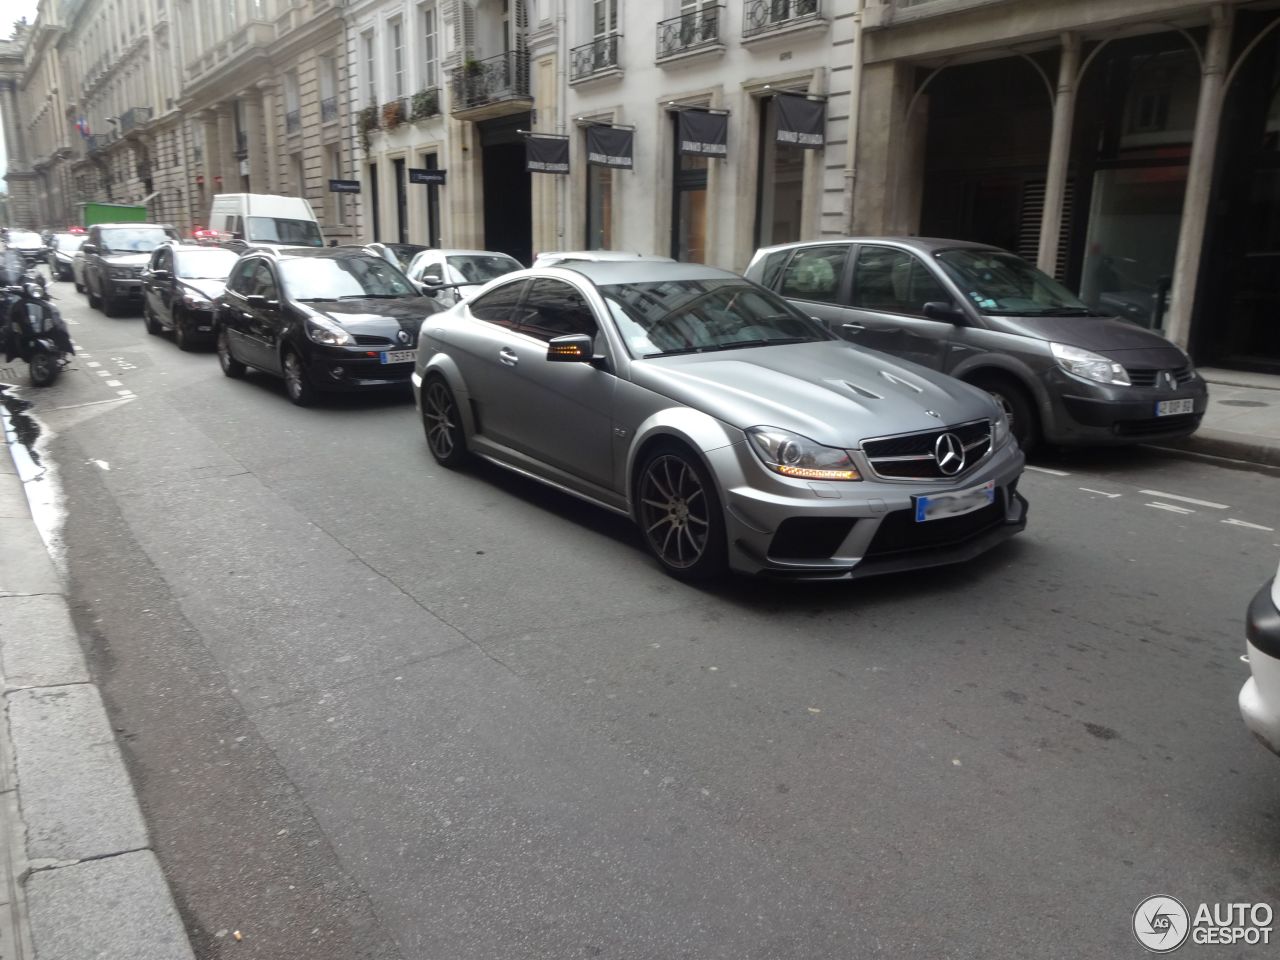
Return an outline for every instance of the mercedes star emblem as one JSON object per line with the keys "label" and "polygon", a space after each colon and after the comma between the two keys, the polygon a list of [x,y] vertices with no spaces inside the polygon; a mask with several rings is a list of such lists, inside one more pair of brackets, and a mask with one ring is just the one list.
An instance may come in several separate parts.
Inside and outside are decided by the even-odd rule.
{"label": "mercedes star emblem", "polygon": [[959,473],[965,466],[966,453],[961,440],[954,433],[944,433],[938,437],[935,443],[934,455],[940,472],[945,476],[953,476]]}

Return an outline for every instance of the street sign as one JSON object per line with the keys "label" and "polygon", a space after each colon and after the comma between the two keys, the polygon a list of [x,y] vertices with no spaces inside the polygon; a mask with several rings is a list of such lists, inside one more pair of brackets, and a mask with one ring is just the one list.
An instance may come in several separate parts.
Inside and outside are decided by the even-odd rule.
{"label": "street sign", "polygon": [[408,182],[414,184],[445,185],[447,169],[408,168]]}
{"label": "street sign", "polygon": [[361,193],[361,188],[360,181],[356,180],[329,179],[329,191],[343,193]]}

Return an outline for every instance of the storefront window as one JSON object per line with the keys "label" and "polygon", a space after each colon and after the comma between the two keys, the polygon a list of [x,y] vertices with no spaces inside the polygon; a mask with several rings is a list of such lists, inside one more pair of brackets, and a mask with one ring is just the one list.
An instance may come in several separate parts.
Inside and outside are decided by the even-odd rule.
{"label": "storefront window", "polygon": [[759,179],[756,216],[756,247],[801,240],[801,224],[803,200],[804,150],[796,145],[777,143],[777,112],[775,98],[769,97],[761,101],[761,138],[759,152]]}
{"label": "storefront window", "polygon": [[591,163],[588,167],[587,182],[587,228],[586,245],[587,249],[612,249],[612,239],[613,172],[611,168]]}

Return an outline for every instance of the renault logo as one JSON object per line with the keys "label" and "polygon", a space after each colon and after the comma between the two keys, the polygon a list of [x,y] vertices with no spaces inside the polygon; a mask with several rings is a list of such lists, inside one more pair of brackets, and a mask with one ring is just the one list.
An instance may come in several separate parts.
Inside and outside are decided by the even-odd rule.
{"label": "renault logo", "polygon": [[1160,376],[1163,386],[1167,389],[1172,390],[1176,390],[1176,381],[1173,372],[1165,370],[1161,372]]}
{"label": "renault logo", "polygon": [[938,437],[935,443],[934,455],[940,472],[945,476],[953,476],[957,474],[964,468],[966,456],[963,444],[959,438],[953,433],[944,433]]}
{"label": "renault logo", "polygon": [[402,329],[397,332],[397,336],[400,342],[407,345],[410,341],[411,338],[409,333]]}

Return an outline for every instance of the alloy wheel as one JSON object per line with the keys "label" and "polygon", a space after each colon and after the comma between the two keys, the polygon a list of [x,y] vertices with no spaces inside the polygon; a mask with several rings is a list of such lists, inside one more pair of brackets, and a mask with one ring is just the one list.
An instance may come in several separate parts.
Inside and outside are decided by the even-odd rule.
{"label": "alloy wheel", "polygon": [[423,403],[423,415],[429,448],[436,459],[442,461],[450,460],[457,448],[456,438],[458,429],[456,407],[451,393],[445,384],[437,380],[433,380],[428,387]]}
{"label": "alloy wheel", "polygon": [[688,568],[697,564],[707,550],[711,531],[711,508],[705,487],[697,473],[682,457],[664,453],[652,460],[645,469],[640,486],[640,513],[642,529],[652,549],[666,565],[676,569]]}
{"label": "alloy wheel", "polygon": [[301,359],[295,351],[290,350],[285,353],[283,365],[284,377],[288,394],[291,401],[300,406],[308,405],[312,398],[313,391],[310,383],[307,379],[305,370]]}

